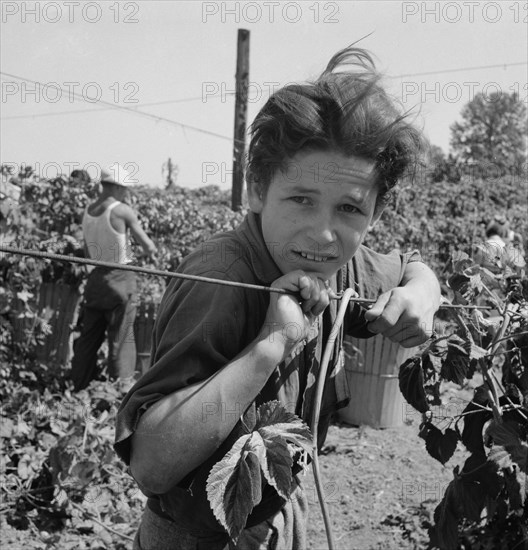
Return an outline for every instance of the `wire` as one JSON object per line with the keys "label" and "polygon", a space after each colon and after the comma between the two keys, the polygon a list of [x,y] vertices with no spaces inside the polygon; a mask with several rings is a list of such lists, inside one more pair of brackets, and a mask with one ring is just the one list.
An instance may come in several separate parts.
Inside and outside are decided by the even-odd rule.
{"label": "wire", "polygon": [[[526,65],[528,62],[516,62],[510,63],[480,66],[475,66],[462,68],[404,74],[387,77],[391,79],[394,79],[441,74],[453,72],[459,72],[495,68],[504,68],[514,66]],[[135,108],[129,108],[100,100],[97,102],[108,105],[106,108],[96,109],[102,111],[111,108],[116,108],[152,117],[157,119],[201,132],[210,134],[219,137],[231,140],[232,138],[191,126],[159,116],[139,111]],[[0,117],[4,120],[10,120],[74,114],[92,112],[89,108],[84,110],[78,110],[64,111],[56,113],[45,113],[25,115],[18,115],[7,117]],[[203,96],[195,97],[185,98],[140,104],[135,107],[144,107],[183,102],[195,101],[203,98]],[[13,78],[38,84],[44,86],[48,86],[46,84],[26,78],[3,72],[0,73]],[[224,94],[217,94],[209,96],[211,97],[219,97],[223,95],[235,96],[236,92],[227,92]],[[78,96],[81,100],[86,101],[85,97],[81,95],[73,93],[74,96]],[[58,87],[63,91],[65,91],[63,87]],[[72,93],[69,89],[67,93]]]}
{"label": "wire", "polygon": [[[184,128],[231,141],[242,141],[214,132],[186,124],[163,117],[132,108],[109,102],[99,99],[97,102],[119,111],[131,113],[153,119],[157,122],[166,122]],[[34,83],[48,88],[49,84],[41,83],[41,82],[0,71],[0,74],[19,80]],[[86,101],[86,97],[66,89],[60,86],[54,86],[67,93]]]}
{"label": "wire", "polygon": [[509,66],[527,65],[528,62],[520,62],[501,64],[481,66],[476,66],[463,68],[453,69],[449,69],[437,71],[414,73],[405,74],[393,76],[388,76],[388,78],[395,79],[399,78],[432,75],[454,72],[461,72],[465,71],[485,69],[496,68],[505,68]]}
{"label": "wire", "polygon": [[[0,245],[0,252],[31,256],[39,258],[65,262],[78,263],[127,271],[132,271],[152,275],[196,281],[200,282],[258,290],[262,290],[275,293],[292,295],[292,293],[284,289],[234,281],[225,280],[201,276],[153,269],[125,264],[121,264],[86,258],[82,258],[68,255],[63,255],[19,248],[14,248],[2,245]],[[481,309],[491,309],[491,307],[485,306],[461,305],[456,305],[441,303],[439,307],[444,308]],[[366,304],[373,304],[378,300],[365,298],[349,298],[350,301]],[[339,300],[345,295],[335,294],[329,298]]]}
{"label": "wire", "polygon": [[[77,110],[63,111],[52,113],[44,113],[23,115],[19,115],[4,117],[0,117],[4,120],[9,120],[29,118],[35,118],[51,116],[56,116],[83,113],[89,113],[93,112],[93,109],[81,109]],[[175,103],[180,103],[199,100],[199,99],[203,99],[203,95],[199,97],[185,98],[148,103],[137,104],[132,108],[154,106]],[[109,107],[103,107],[94,110],[98,111],[105,111],[111,108]],[[223,94],[215,94],[208,97],[221,97]],[[235,92],[226,92],[226,95],[236,95]]]}

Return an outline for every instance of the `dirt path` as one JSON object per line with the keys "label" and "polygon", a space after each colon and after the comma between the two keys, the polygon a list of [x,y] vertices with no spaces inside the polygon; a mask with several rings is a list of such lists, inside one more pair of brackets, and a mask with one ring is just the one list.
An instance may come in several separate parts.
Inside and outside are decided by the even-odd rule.
{"label": "dirt path", "polygon": [[[447,465],[443,466],[426,452],[424,441],[417,436],[421,415],[405,404],[406,423],[401,428],[377,429],[339,424],[331,425],[320,462],[326,497],[329,506],[337,550],[401,550],[426,548],[428,540],[427,527],[432,520],[434,509],[440,501],[447,485],[453,478],[454,465],[463,463],[464,452],[459,447]],[[327,548],[326,534],[311,470],[306,474],[311,516],[308,532],[310,550],[322,550]],[[450,384],[445,390],[445,412],[454,413],[456,408],[460,412],[471,398],[472,389],[461,390]]]}

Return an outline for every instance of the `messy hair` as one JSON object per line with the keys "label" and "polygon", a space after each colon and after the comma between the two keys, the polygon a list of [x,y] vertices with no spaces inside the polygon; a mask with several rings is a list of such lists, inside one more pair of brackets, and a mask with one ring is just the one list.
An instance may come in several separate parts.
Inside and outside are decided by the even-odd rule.
{"label": "messy hair", "polygon": [[[272,95],[260,111],[252,124],[246,175],[247,181],[256,183],[262,193],[266,192],[270,182],[277,170],[284,170],[288,162],[299,152],[321,151],[332,150],[347,156],[358,156],[375,162],[378,188],[378,204],[383,204],[389,199],[391,190],[404,175],[413,173],[426,148],[426,141],[421,132],[409,122],[409,115],[399,105],[380,85],[381,78],[369,53],[361,48],[350,47],[340,51],[334,55],[319,78],[313,82],[287,85]],[[335,71],[339,66],[345,66],[347,70]]]}

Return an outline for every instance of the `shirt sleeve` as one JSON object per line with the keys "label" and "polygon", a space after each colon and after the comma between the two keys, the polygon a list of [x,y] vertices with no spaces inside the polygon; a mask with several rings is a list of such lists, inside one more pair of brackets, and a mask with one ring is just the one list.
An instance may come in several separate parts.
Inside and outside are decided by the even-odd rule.
{"label": "shirt sleeve", "polygon": [[[347,286],[355,288],[361,298],[375,299],[381,294],[400,285],[404,275],[407,264],[416,261],[422,261],[420,253],[416,250],[403,254],[395,250],[387,254],[380,254],[362,245],[358,250],[348,266],[348,277]],[[345,333],[358,338],[367,338],[375,335],[367,330],[367,322],[364,317],[367,310],[357,303],[350,302],[350,311],[345,324]]]}
{"label": "shirt sleeve", "polygon": [[[169,285],[161,303],[153,330],[152,341],[151,367],[131,389],[125,397],[117,413],[115,448],[118,455],[128,464],[130,459],[130,438],[136,428],[142,413],[150,406],[166,395],[210,377],[235,357],[243,346],[245,321],[245,302],[243,289],[221,285],[174,279]],[[226,279],[226,274],[219,272],[208,272],[209,276]]]}

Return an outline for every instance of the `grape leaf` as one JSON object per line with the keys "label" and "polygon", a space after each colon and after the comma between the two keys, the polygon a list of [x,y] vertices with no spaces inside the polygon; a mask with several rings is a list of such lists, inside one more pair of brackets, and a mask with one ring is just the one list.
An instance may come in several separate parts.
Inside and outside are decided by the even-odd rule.
{"label": "grape leaf", "polygon": [[463,412],[464,426],[461,439],[466,448],[473,453],[484,454],[484,448],[482,432],[484,425],[492,416],[492,412],[482,408],[489,404],[484,386],[479,386],[475,391],[473,399],[466,407]]}
{"label": "grape leaf", "polygon": [[425,440],[427,450],[432,457],[444,464],[450,459],[455,452],[458,440],[458,434],[450,428],[446,429],[444,433],[431,423],[426,423],[423,427],[419,435]]}
{"label": "grape leaf", "polygon": [[[214,465],[208,477],[206,491],[211,508],[218,521],[224,526],[231,536],[236,537],[244,526],[247,518],[252,508],[253,492],[251,485],[252,473],[247,465],[240,467],[241,462],[246,462],[242,458],[246,445],[253,434],[248,434],[240,437],[223,459]],[[229,484],[229,498],[225,499]],[[233,488],[233,481],[236,482]]]}
{"label": "grape leaf", "polygon": [[488,432],[497,447],[494,452],[492,459],[501,467],[506,467],[510,464],[502,465],[506,460],[501,450],[508,454],[512,462],[518,465],[521,471],[528,475],[528,447],[520,438],[513,423],[509,422],[504,422],[498,423],[493,421],[488,428]]}
{"label": "grape leaf", "polygon": [[460,385],[463,383],[468,373],[469,363],[469,357],[466,351],[455,342],[448,342],[448,349],[447,354],[442,363],[441,375],[445,380],[454,382]]}
{"label": "grape leaf", "polygon": [[510,508],[520,515],[523,513],[523,507],[527,498],[526,485],[526,479],[519,471],[511,472],[505,471],[505,486],[509,499]]}
{"label": "grape leaf", "polygon": [[424,389],[429,406],[442,406],[442,401],[440,395],[440,381],[439,374],[441,370],[441,365],[442,363],[441,358],[431,353],[426,353],[422,355],[422,368],[424,376]]}
{"label": "grape leaf", "polygon": [[464,477],[455,474],[455,478],[453,484],[453,496],[458,504],[460,510],[463,516],[472,521],[479,522],[482,511],[485,505],[486,497],[485,487],[480,483],[464,479]]}
{"label": "grape leaf", "polygon": [[483,453],[472,453],[467,459],[464,464],[461,475],[465,482],[475,482],[480,483],[485,490],[486,494],[492,499],[496,499],[504,484],[504,477],[500,474],[496,464],[491,460]]}
{"label": "grape leaf", "polygon": [[455,496],[455,490],[454,486],[455,480],[452,480],[449,484],[440,503],[436,508],[434,512],[434,520],[435,524],[433,528],[433,536],[431,542],[445,550],[456,550],[458,547],[458,530],[459,508]]}
{"label": "grape leaf", "polygon": [[509,468],[512,464],[511,456],[505,448],[501,446],[493,445],[489,453],[489,458],[497,467],[502,469]]}
{"label": "grape leaf", "polygon": [[229,534],[232,540],[236,541],[254,507],[262,501],[262,484],[266,481],[285,499],[289,498],[292,487],[292,475],[293,457],[300,451],[304,451],[311,455],[312,449],[312,440],[309,428],[295,415],[287,411],[278,401],[263,404],[257,411],[257,420],[254,431],[239,438],[228,453],[212,468],[208,477],[206,490],[209,502],[215,516]]}
{"label": "grape leaf", "polygon": [[286,410],[278,401],[271,401],[260,406],[257,412],[257,420],[255,428],[264,438],[274,438],[278,435],[295,447],[290,449],[292,455],[299,450],[304,449],[311,457],[312,453],[312,435],[309,428],[300,418]]}
{"label": "grape leaf", "polygon": [[292,424],[285,424],[281,423],[270,426],[263,427],[258,430],[263,438],[274,438],[278,436],[282,438],[292,445],[290,448],[292,455],[301,449],[305,450],[311,457],[312,453],[313,448],[311,432],[306,425],[299,423],[298,425]]}
{"label": "grape leaf", "polygon": [[263,438],[263,444],[266,450],[266,456],[264,464],[261,464],[263,474],[270,485],[275,488],[278,494],[286,499],[290,496],[292,479],[292,470],[293,460],[287,444],[278,436],[273,436],[269,438]]}
{"label": "grape leaf", "polygon": [[424,389],[424,377],[422,367],[422,360],[420,356],[408,358],[400,367],[399,372],[399,384],[400,390],[407,402],[420,412],[424,413],[429,410]]}
{"label": "grape leaf", "polygon": [[257,419],[255,429],[257,430],[262,427],[280,423],[302,423],[302,421],[294,414],[288,411],[278,400],[274,400],[265,403],[260,406],[257,411]]}

